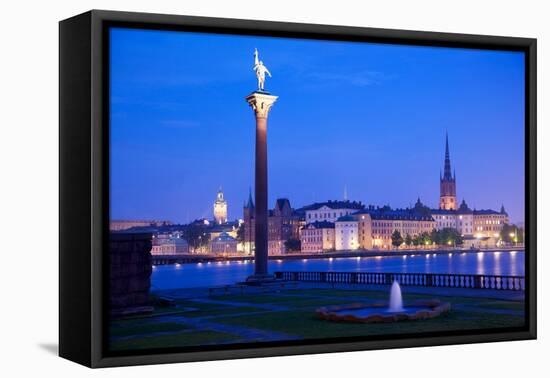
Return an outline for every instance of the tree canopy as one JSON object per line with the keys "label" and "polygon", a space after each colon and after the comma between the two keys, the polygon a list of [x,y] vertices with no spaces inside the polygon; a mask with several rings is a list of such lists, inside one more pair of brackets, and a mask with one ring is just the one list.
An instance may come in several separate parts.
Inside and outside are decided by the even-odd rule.
{"label": "tree canopy", "polygon": [[403,238],[398,230],[394,230],[394,231],[391,236],[392,241],[392,245],[397,248],[398,247],[402,244],[403,244]]}

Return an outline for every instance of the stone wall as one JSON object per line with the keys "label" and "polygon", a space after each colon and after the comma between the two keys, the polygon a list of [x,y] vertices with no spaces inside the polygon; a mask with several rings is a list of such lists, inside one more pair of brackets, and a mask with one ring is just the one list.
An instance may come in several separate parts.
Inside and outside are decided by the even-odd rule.
{"label": "stone wall", "polygon": [[150,279],[152,271],[151,259],[152,235],[148,233],[110,233],[110,249],[109,253],[110,273],[109,282],[110,304],[110,311],[113,316],[117,316],[135,313],[152,311],[149,296],[150,284]]}

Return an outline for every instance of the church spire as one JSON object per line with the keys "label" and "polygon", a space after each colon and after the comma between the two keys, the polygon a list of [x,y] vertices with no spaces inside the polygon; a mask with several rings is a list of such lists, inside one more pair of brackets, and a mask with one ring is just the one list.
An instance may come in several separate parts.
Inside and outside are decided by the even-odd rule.
{"label": "church spire", "polygon": [[443,180],[452,180],[451,167],[450,157],[449,146],[448,137],[448,133],[446,133],[445,155]]}
{"label": "church spire", "polygon": [[245,206],[246,208],[250,208],[250,209],[254,208],[254,203],[252,197],[252,192],[250,187],[249,189],[249,195],[248,202]]}
{"label": "church spire", "polygon": [[440,209],[451,210],[456,210],[457,206],[456,191],[456,173],[452,174],[449,147],[448,133],[446,131],[445,142],[445,155],[443,175],[441,177],[441,170],[440,173]]}

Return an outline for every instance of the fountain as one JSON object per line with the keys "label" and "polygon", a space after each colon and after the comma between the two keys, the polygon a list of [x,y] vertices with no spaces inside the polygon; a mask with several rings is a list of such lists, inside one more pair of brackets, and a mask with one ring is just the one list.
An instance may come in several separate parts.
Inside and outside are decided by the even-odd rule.
{"label": "fountain", "polygon": [[403,303],[401,289],[399,283],[395,280],[391,285],[389,303],[367,304],[361,303],[357,303],[346,305],[321,307],[316,310],[317,315],[323,320],[360,323],[368,323],[391,322],[406,320],[430,319],[450,311],[450,303],[443,303],[436,299],[415,301],[405,306]]}
{"label": "fountain", "polygon": [[399,283],[396,281],[394,281],[391,288],[390,294],[389,311],[392,312],[402,312],[403,310],[403,306],[401,290]]}

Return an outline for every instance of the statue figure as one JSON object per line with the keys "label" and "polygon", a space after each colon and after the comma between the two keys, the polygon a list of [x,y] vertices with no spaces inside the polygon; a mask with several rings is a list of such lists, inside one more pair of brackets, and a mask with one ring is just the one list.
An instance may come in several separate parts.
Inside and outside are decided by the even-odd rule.
{"label": "statue figure", "polygon": [[266,72],[270,77],[272,77],[271,73],[269,71],[262,61],[258,59],[258,51],[259,50],[255,49],[254,54],[254,68],[253,68],[256,73],[257,78],[258,82],[258,90],[263,91],[264,91],[265,76]]}

